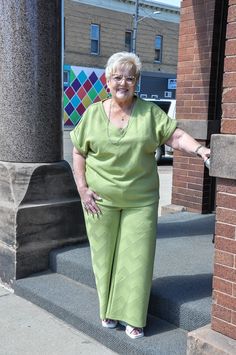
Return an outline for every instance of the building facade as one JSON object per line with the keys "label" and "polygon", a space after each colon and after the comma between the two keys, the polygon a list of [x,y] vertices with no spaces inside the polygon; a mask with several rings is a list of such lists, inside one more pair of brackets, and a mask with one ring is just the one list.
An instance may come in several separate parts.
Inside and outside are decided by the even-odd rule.
{"label": "building facade", "polygon": [[[120,51],[133,51],[134,33],[135,0],[106,0],[102,1],[94,0],[90,1],[82,0],[66,0],[64,11],[64,89],[64,125],[69,128],[76,125],[86,108],[93,102],[103,99],[108,95],[105,82],[104,69],[108,58],[114,53]],[[136,53],[140,56],[143,66],[141,78],[137,89],[139,96],[161,98],[175,98],[179,18],[179,9],[172,6],[165,6],[161,3],[150,1],[139,1],[137,21],[137,32],[135,37]]]}

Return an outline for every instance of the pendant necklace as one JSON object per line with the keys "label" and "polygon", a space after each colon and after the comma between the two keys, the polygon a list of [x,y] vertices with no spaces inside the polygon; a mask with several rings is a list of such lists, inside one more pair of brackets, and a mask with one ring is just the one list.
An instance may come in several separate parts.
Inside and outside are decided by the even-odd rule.
{"label": "pendant necklace", "polygon": [[[110,132],[111,118],[112,100],[110,102],[109,113],[107,123],[107,134],[109,142],[114,145],[118,145],[123,137],[126,135],[129,126],[130,116],[131,116],[134,104],[133,102],[130,113],[128,122],[126,127],[122,128],[120,128],[121,135],[120,136],[117,140],[113,140],[111,137]],[[122,116],[121,121],[123,121],[125,120],[125,116],[126,115]]]}

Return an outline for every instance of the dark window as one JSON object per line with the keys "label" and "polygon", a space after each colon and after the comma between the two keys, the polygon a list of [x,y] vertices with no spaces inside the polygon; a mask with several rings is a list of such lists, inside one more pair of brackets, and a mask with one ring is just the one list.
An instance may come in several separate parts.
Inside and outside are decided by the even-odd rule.
{"label": "dark window", "polygon": [[154,103],[158,106],[159,106],[167,115],[170,107],[171,102],[165,101],[154,101]]}
{"label": "dark window", "polygon": [[162,60],[162,51],[163,41],[163,37],[159,35],[155,37],[155,61],[160,63]]}
{"label": "dark window", "polygon": [[63,76],[64,86],[69,86],[70,72],[66,70],[64,70]]}
{"label": "dark window", "polygon": [[132,31],[126,31],[125,34],[125,47],[126,51],[131,52],[132,50]]}
{"label": "dark window", "polygon": [[91,54],[96,54],[97,56],[100,52],[100,26],[96,24],[91,24],[90,32],[91,48]]}

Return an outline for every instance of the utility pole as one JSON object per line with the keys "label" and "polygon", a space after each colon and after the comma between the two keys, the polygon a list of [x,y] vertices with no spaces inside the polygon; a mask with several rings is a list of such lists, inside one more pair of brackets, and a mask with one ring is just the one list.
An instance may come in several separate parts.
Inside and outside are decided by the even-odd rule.
{"label": "utility pole", "polygon": [[132,46],[132,52],[135,53],[136,53],[137,34],[138,27],[138,23],[143,20],[151,16],[151,15],[160,14],[160,11],[155,11],[140,18],[139,17],[139,0],[136,0],[135,3],[135,13],[133,16],[133,29]]}
{"label": "utility pole", "polygon": [[133,36],[132,40],[133,38],[132,45],[132,52],[135,53],[136,53],[136,47],[137,31],[138,26],[139,10],[139,0],[136,0],[135,8],[135,12],[133,22]]}

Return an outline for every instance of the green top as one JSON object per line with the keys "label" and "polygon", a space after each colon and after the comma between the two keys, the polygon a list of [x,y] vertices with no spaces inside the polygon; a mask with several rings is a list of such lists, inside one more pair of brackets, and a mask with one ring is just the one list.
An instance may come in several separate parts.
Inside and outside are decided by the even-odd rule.
{"label": "green top", "polygon": [[71,138],[74,145],[79,152],[86,156],[86,179],[88,186],[103,199],[97,203],[107,206],[126,207],[142,206],[151,204],[158,200],[159,196],[159,180],[154,153],[157,147],[166,142],[173,133],[176,128],[176,121],[167,116],[156,104],[137,98],[127,127],[123,130],[116,127],[109,121],[104,109],[102,102],[92,104],[86,111],[78,124],[71,133]]}

